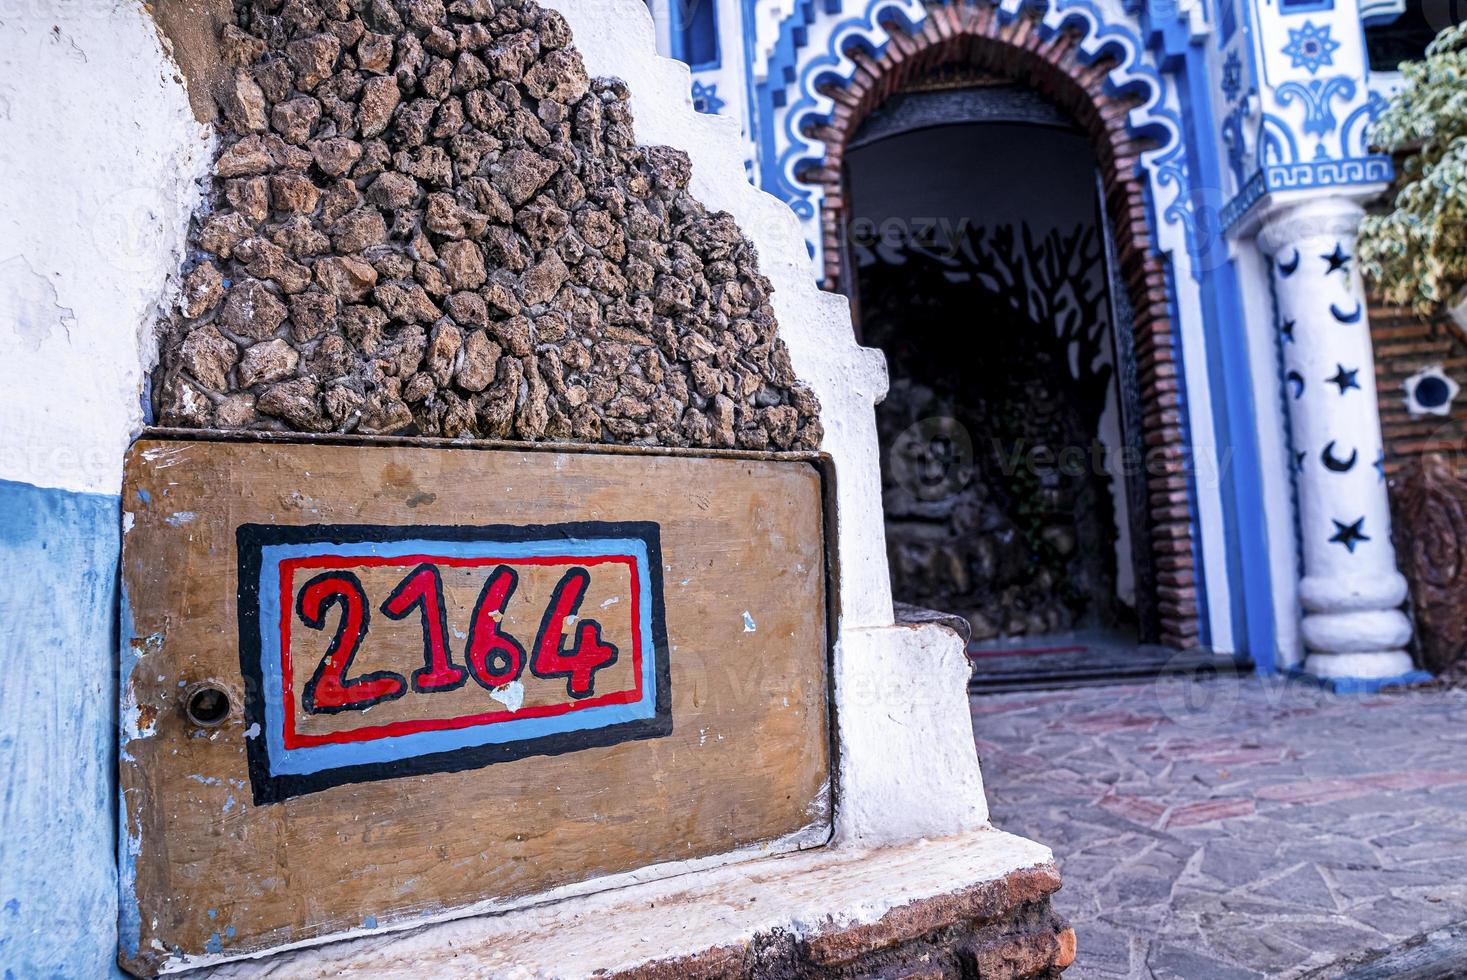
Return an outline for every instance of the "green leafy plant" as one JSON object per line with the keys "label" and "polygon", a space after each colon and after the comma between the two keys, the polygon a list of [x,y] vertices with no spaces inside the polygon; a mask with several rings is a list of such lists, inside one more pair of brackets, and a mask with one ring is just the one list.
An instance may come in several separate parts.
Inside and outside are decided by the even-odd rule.
{"label": "green leafy plant", "polygon": [[1371,128],[1371,141],[1386,152],[1408,154],[1401,165],[1393,211],[1368,217],[1361,224],[1358,251],[1360,270],[1374,282],[1387,302],[1409,306],[1426,316],[1442,308],[1467,282],[1467,24],[1446,28],[1427,48],[1425,60],[1402,64],[1405,87],[1395,95]]}

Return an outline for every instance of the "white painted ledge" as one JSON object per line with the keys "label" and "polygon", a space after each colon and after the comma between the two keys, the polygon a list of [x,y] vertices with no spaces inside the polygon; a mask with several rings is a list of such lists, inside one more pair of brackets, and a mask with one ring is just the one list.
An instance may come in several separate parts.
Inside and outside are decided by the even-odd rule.
{"label": "white painted ledge", "polygon": [[462,919],[410,931],[366,936],[274,956],[265,961],[239,961],[191,976],[217,978],[442,978],[578,978],[626,970],[651,962],[692,956],[712,948],[744,945],[758,935],[780,928],[800,939],[826,930],[872,924],[894,909],[916,901],[942,896],[1053,861],[1049,848],[990,828],[961,835],[878,849],[828,848],[763,859],[518,910],[512,914]]}

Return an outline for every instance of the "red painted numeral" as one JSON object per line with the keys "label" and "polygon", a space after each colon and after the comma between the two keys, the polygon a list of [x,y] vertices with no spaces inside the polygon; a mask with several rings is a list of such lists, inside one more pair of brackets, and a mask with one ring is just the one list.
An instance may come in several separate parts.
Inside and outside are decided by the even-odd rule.
{"label": "red painted numeral", "polygon": [[331,713],[364,709],[375,704],[401,697],[407,689],[402,675],[387,671],[380,671],[347,680],[346,673],[368,630],[370,617],[365,592],[358,577],[351,572],[335,571],[315,576],[301,588],[297,601],[297,613],[306,626],[314,630],[324,630],[328,606],[340,605],[342,612],[336,631],[326,652],[302,694],[302,704],[307,713]]}
{"label": "red painted numeral", "polygon": [[584,568],[573,568],[565,574],[555,588],[541,624],[535,643],[531,672],[542,678],[567,677],[567,692],[574,698],[581,699],[594,694],[595,671],[615,663],[618,654],[617,647],[601,640],[599,623],[593,620],[579,620],[574,623],[575,642],[571,650],[562,650],[566,620],[576,615],[590,579],[589,573]]}
{"label": "red painted numeral", "polygon": [[420,609],[424,644],[424,665],[411,674],[412,689],[418,693],[457,689],[465,683],[467,675],[463,668],[454,664],[446,644],[447,617],[440,573],[436,566],[426,563],[418,566],[399,583],[381,607],[384,614],[397,621],[407,617],[416,606]]}
{"label": "red painted numeral", "polygon": [[522,674],[526,656],[521,645],[510,635],[500,630],[500,619],[517,585],[518,577],[512,568],[500,564],[487,579],[474,607],[466,648],[466,658],[470,672],[478,683],[489,690],[516,680]]}

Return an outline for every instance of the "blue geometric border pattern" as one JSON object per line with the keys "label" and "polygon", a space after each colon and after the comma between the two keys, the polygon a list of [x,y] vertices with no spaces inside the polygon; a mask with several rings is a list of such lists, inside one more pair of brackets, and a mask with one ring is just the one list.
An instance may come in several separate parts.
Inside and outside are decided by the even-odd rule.
{"label": "blue geometric border pattern", "polygon": [[1256,173],[1236,196],[1223,207],[1221,218],[1224,229],[1231,229],[1267,193],[1312,188],[1379,183],[1387,183],[1393,178],[1393,167],[1389,157],[1381,155],[1343,159],[1268,165]]}

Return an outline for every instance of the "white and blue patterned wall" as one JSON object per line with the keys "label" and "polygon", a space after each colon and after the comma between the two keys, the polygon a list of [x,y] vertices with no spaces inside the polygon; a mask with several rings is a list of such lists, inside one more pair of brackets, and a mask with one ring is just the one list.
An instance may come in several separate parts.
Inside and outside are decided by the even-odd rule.
{"label": "white and blue patterned wall", "polygon": [[1298,190],[1379,185],[1392,177],[1390,158],[1369,151],[1367,128],[1384,106],[1384,97],[1371,79],[1364,34],[1366,25],[1388,22],[1404,10],[1402,0],[1369,0],[1361,5],[1347,0],[1216,0],[1216,22],[1210,60],[1216,83],[1212,90],[1214,116],[1220,121],[1217,146],[1225,164],[1222,225],[1233,226],[1266,194]]}
{"label": "white and blue patterned wall", "polygon": [[[1286,666],[1300,655],[1293,640],[1294,582],[1278,552],[1293,548],[1291,483],[1273,432],[1259,432],[1260,418],[1282,425],[1274,413],[1280,379],[1258,364],[1257,339],[1274,345],[1272,315],[1259,316],[1260,297],[1271,297],[1267,263],[1241,260],[1229,235],[1268,197],[1286,192],[1380,188],[1391,176],[1390,161],[1366,148],[1366,129],[1383,104],[1383,80],[1370,78],[1363,29],[1398,16],[1403,0],[1180,0],[1054,0],[1034,6],[1046,31],[1078,29],[1084,54],[1116,60],[1105,88],[1141,95],[1142,103],[1127,119],[1131,131],[1152,138],[1157,148],[1141,156],[1154,248],[1166,261],[1194,461],[1193,500],[1205,597],[1204,632],[1213,649],[1246,653],[1266,668]],[[827,89],[848,84],[858,69],[847,52],[856,47],[879,58],[889,42],[888,23],[915,34],[934,8],[916,0],[702,0],[717,5],[712,16],[674,21],[718,39],[717,63],[687,56],[694,42],[672,36],[668,52],[691,62],[694,101],[700,110],[733,116],[743,124],[751,181],[788,203],[803,225],[815,277],[822,267],[821,186],[801,182],[799,172],[824,158],[824,146],[812,132],[834,111]],[[1028,13],[1029,0],[997,0],[1004,19]]]}

